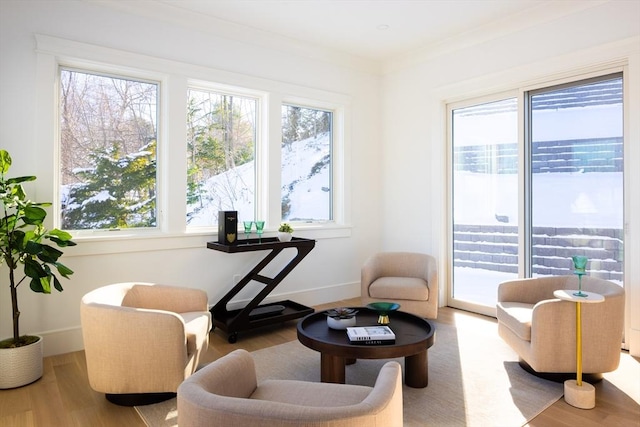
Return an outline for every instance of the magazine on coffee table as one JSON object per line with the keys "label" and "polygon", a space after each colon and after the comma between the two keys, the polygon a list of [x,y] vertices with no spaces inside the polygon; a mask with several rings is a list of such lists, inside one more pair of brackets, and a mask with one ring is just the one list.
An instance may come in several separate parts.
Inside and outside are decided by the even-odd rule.
{"label": "magazine on coffee table", "polygon": [[393,344],[395,341],[395,333],[387,326],[365,326],[363,327],[348,327],[347,332],[350,342],[356,344]]}

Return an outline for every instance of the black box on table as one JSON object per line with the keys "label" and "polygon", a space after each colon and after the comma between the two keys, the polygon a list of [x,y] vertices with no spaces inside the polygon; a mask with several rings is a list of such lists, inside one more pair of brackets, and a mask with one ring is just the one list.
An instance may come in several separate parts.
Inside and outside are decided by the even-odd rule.
{"label": "black box on table", "polygon": [[218,243],[228,245],[237,244],[237,221],[238,215],[237,211],[219,211],[218,218]]}

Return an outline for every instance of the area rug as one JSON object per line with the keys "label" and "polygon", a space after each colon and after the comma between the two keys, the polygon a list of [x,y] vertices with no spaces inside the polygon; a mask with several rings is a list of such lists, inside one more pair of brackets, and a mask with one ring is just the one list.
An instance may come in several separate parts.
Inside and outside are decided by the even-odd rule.
{"label": "area rug", "polygon": [[[541,379],[527,373],[517,364],[517,356],[498,336],[496,323],[464,315],[455,315],[456,326],[436,323],[436,342],[428,351],[429,385],[422,390],[403,386],[404,426],[480,426],[505,427],[522,426],[563,396],[563,385]],[[253,352],[259,381],[270,378],[305,380],[318,382],[320,378],[320,354],[294,341]],[[162,403],[135,408],[149,427],[177,426],[176,399]],[[358,360],[355,364],[346,366],[346,382],[350,384],[373,385],[381,366],[388,360]],[[403,364],[403,358],[394,359]]]}

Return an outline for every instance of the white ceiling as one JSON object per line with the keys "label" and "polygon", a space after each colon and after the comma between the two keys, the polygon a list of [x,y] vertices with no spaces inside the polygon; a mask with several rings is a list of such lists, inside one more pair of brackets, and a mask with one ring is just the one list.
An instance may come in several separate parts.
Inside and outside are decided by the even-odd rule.
{"label": "white ceiling", "polygon": [[371,61],[383,62],[450,41],[468,37],[482,38],[489,37],[551,19],[576,10],[601,4],[599,0],[353,0],[126,0],[86,0],[132,10],[147,15],[200,26],[207,21],[211,27],[227,28],[228,35],[259,38],[277,37],[308,44]]}

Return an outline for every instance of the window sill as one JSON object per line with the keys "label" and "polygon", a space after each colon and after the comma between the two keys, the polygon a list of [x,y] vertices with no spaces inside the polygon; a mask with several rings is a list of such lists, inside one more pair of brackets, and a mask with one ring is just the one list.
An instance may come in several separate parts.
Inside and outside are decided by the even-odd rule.
{"label": "window sill", "polygon": [[[206,248],[206,243],[213,240],[217,240],[217,232],[208,229],[201,231],[192,231],[179,234],[173,234],[156,231],[149,232],[139,231],[122,231],[106,232],[98,234],[74,236],[73,239],[78,245],[65,248],[65,256],[80,256],[159,251],[164,250],[174,250],[198,248]],[[294,236],[315,239],[343,238],[351,236],[351,226],[333,226],[320,225],[301,228],[294,232]],[[277,237],[277,231],[264,232],[263,237]],[[243,234],[239,232],[239,239],[244,238]]]}

